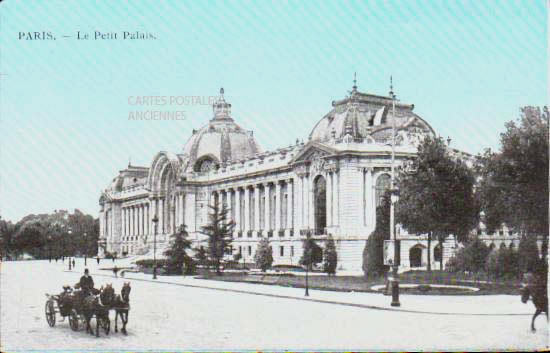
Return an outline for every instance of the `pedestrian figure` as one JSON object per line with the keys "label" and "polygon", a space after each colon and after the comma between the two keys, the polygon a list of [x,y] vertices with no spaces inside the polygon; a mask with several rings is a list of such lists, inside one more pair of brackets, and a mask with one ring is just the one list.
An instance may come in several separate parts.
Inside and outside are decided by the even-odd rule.
{"label": "pedestrian figure", "polygon": [[72,261],[73,269],[75,268],[75,260],[73,257]]}
{"label": "pedestrian figure", "polygon": [[119,278],[118,277],[118,272],[119,270],[117,266],[115,265],[113,269],[113,271],[115,275],[115,277]]}

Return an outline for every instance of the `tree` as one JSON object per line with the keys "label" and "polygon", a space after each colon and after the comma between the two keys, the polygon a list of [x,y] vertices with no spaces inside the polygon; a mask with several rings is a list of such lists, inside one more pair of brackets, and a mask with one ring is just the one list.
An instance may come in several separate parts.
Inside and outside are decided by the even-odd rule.
{"label": "tree", "polygon": [[203,266],[207,266],[208,264],[208,259],[206,251],[203,246],[201,246],[193,250],[195,254],[194,256],[195,260],[199,265]]}
{"label": "tree", "polygon": [[209,220],[208,224],[202,227],[202,233],[208,236],[208,256],[215,266],[216,272],[219,276],[221,273],[220,268],[221,262],[225,254],[231,253],[231,246],[233,230],[235,225],[233,221],[228,219],[228,212],[229,210],[224,203],[220,209],[218,199],[215,199],[214,205],[208,205],[211,211],[209,215]]}
{"label": "tree", "polygon": [[191,248],[191,241],[187,239],[188,235],[185,225],[181,225],[175,233],[171,237],[171,241],[168,249],[165,250],[164,254],[167,258],[167,269],[169,273],[182,274],[184,266],[187,274],[192,273],[192,260],[186,251]]}
{"label": "tree", "polygon": [[13,242],[13,238],[16,231],[16,226],[9,221],[2,220],[0,216],[0,259],[7,257],[11,254],[14,245]]}
{"label": "tree", "polygon": [[[474,186],[475,180],[473,172],[464,161],[451,155],[444,142],[441,138],[426,137],[418,149],[418,153],[414,163],[414,173],[401,172],[398,177],[397,184],[400,191],[400,197],[396,205],[396,220],[411,233],[427,234],[428,240],[428,271],[431,271],[431,242],[434,236],[439,242],[443,254],[443,242],[450,235],[454,235],[460,242],[464,242],[472,229],[476,227],[479,222],[478,213],[479,207],[474,194]],[[440,262],[443,269],[442,256]]]}
{"label": "tree", "polygon": [[375,230],[368,236],[363,253],[363,270],[367,278],[371,277],[374,278],[382,275],[388,271],[387,266],[384,265],[384,241],[390,239],[390,201],[389,192],[383,196],[381,204],[376,210],[376,223]]}
{"label": "tree", "polygon": [[549,115],[548,108],[523,107],[519,110],[521,114],[519,120],[506,123],[506,131],[501,134],[500,145],[500,151],[496,153],[488,149],[480,159],[480,170],[481,180],[479,189],[481,196],[481,207],[484,215],[483,220],[489,232],[495,231],[505,224],[513,231],[518,233],[521,237],[526,236],[532,237],[543,236],[543,259],[546,260],[548,241],[549,220],[548,215],[549,193],[548,177],[549,173]]}
{"label": "tree", "polygon": [[307,266],[308,269],[311,270],[314,264],[317,264],[323,261],[322,249],[311,236],[309,233],[303,241],[303,252],[302,256],[299,261],[300,265]]}
{"label": "tree", "polygon": [[481,270],[485,268],[485,263],[490,250],[477,236],[471,241],[470,241],[464,249],[463,253],[464,257],[464,270],[476,273],[480,272]]}
{"label": "tree", "polygon": [[535,237],[523,236],[520,240],[518,248],[518,267],[519,273],[534,272],[538,271],[541,264],[541,261],[539,257],[539,253]]}
{"label": "tree", "polygon": [[337,253],[335,243],[331,234],[326,241],[325,246],[325,250],[323,253],[323,267],[325,272],[330,275],[334,275],[336,271],[337,263]]}
{"label": "tree", "polygon": [[262,238],[258,245],[254,258],[256,265],[264,272],[272,266],[273,260],[273,250],[267,238]]}

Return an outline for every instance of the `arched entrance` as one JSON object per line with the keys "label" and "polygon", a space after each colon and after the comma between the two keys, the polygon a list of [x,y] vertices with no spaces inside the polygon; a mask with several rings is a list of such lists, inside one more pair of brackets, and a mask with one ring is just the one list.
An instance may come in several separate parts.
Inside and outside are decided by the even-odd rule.
{"label": "arched entrance", "polygon": [[418,245],[413,247],[409,250],[409,254],[410,266],[411,268],[420,267],[421,267],[422,261],[422,248]]}
{"label": "arched entrance", "polygon": [[326,181],[323,176],[319,175],[314,180],[314,200],[315,222],[315,234],[322,234],[326,226]]}

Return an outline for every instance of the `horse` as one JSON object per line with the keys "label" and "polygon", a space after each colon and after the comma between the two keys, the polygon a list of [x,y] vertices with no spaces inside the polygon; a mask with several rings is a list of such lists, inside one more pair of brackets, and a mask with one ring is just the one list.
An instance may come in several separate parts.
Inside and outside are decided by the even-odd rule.
{"label": "horse", "polygon": [[530,273],[524,275],[524,279],[526,283],[522,283],[522,286],[520,290],[521,298],[522,303],[526,304],[530,297],[532,298],[532,301],[536,309],[531,322],[531,328],[532,332],[536,332],[534,323],[537,316],[542,312],[546,313],[547,322],[549,318],[548,309],[548,300],[546,284],[545,280],[536,276]]}
{"label": "horse", "polygon": [[[99,326],[102,325],[105,330],[105,333],[108,334],[110,329],[109,310],[115,301],[115,293],[111,284],[107,284],[105,288],[102,286],[99,291],[94,291],[91,295],[84,297],[82,308],[82,312],[86,321],[86,333],[94,334],[90,324],[91,319],[95,316],[96,318],[96,330],[95,335],[99,338]],[[93,295],[98,293],[100,295]]]}
{"label": "horse", "polygon": [[116,299],[113,306],[114,306],[116,314],[115,315],[115,332],[118,332],[118,325],[117,327],[118,319],[119,314],[121,319],[122,325],[121,332],[127,336],[126,325],[128,322],[128,314],[130,307],[130,301],[129,297],[131,289],[130,282],[124,282],[123,286],[121,290],[121,294],[116,296]]}

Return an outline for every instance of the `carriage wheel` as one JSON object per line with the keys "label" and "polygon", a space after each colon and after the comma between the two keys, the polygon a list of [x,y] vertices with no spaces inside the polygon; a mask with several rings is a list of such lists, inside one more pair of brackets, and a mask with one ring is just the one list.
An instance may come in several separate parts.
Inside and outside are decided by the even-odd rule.
{"label": "carriage wheel", "polygon": [[72,309],[70,314],[69,317],[69,322],[71,330],[76,331],[78,331],[79,327],[79,318],[77,313],[75,309]]}
{"label": "carriage wheel", "polygon": [[102,317],[99,321],[100,326],[104,329],[105,334],[108,335],[110,331],[110,319],[107,317]]}
{"label": "carriage wheel", "polygon": [[54,304],[52,300],[48,300],[45,305],[45,313],[46,319],[50,327],[51,327],[55,326],[56,318],[55,309]]}

